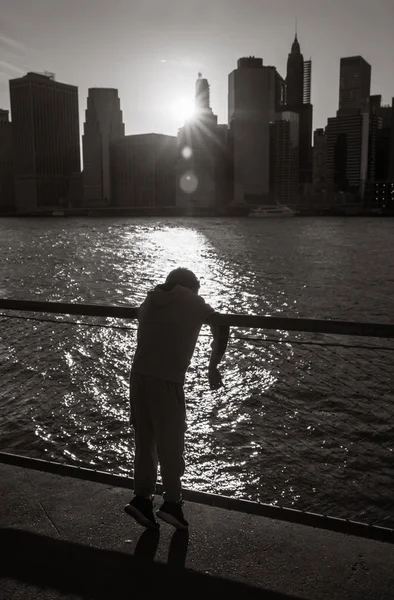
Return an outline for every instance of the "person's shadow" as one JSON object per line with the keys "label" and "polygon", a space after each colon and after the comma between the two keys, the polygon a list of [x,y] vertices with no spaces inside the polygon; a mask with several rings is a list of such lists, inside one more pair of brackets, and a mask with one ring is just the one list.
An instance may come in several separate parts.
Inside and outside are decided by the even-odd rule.
{"label": "person's shadow", "polygon": [[189,530],[176,530],[172,537],[170,544],[167,562],[168,566],[173,569],[180,569],[185,568],[186,558],[188,549],[189,537]]}
{"label": "person's shadow", "polygon": [[136,545],[133,556],[136,562],[140,564],[148,564],[153,563],[158,546],[160,537],[160,530],[146,529],[141,535]]}
{"label": "person's shadow", "polygon": [[[153,563],[157,550],[160,538],[160,530],[152,530],[146,529],[141,535],[138,541],[133,555],[135,560],[140,564],[148,565]],[[168,555],[167,564],[172,569],[181,569],[185,567],[187,553],[189,540],[189,534],[188,530],[176,530],[171,539]]]}
{"label": "person's shadow", "polygon": [[43,589],[44,598],[49,598],[46,590],[57,590],[62,594],[88,600],[107,600],[112,597],[121,600],[130,600],[132,591],[144,593],[145,597],[171,596],[189,593],[195,597],[228,597],[255,598],[261,600],[297,600],[301,599],[233,579],[194,570],[185,566],[188,543],[188,532],[176,531],[171,538],[167,565],[154,560],[160,537],[159,531],[144,531],[138,540],[134,555],[124,552],[100,548],[12,528],[0,528],[1,573],[0,598],[22,597],[32,597],[30,593],[34,588],[34,597],[38,597]]}

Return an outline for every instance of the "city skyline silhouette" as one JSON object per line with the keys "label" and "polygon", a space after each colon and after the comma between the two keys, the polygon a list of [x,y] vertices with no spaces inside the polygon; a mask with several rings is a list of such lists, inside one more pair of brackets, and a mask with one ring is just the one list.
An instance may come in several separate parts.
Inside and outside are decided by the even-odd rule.
{"label": "city skyline silhouette", "polygon": [[334,116],[338,103],[339,60],[342,56],[361,55],[372,65],[372,93],[382,94],[384,103],[389,103],[393,94],[390,57],[394,52],[391,28],[394,18],[394,4],[388,0],[381,0],[370,6],[347,2],[348,11],[344,11],[342,4],[327,6],[311,1],[265,3],[264,7],[253,1],[243,3],[218,1],[214,6],[205,2],[182,4],[174,0],[167,2],[165,8],[152,0],[142,6],[121,0],[111,6],[103,0],[91,4],[88,0],[83,6],[72,0],[65,6],[52,7],[47,0],[41,0],[33,6],[25,0],[13,1],[5,0],[0,27],[0,46],[2,53],[0,64],[0,108],[9,109],[8,80],[24,75],[28,71],[54,71],[57,80],[78,86],[80,120],[82,124],[89,87],[112,87],[119,90],[127,135],[152,131],[174,135],[183,124],[178,108],[180,104],[193,100],[195,78],[199,71],[209,80],[211,87],[211,106],[221,122],[227,122],[228,77],[240,56],[255,55],[263,58],[265,65],[273,65],[285,77],[287,59],[294,36],[296,16],[298,36],[305,59],[312,58],[312,102],[314,106],[314,128],[324,127],[329,117]]}

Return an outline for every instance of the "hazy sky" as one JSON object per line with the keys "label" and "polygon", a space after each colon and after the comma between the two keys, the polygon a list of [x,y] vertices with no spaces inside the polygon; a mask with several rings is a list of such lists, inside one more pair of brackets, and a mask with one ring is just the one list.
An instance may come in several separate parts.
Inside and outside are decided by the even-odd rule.
{"label": "hazy sky", "polygon": [[312,58],[312,101],[314,105],[314,127],[325,127],[328,116],[335,116],[338,102],[339,70],[339,57],[360,54],[372,65],[372,93],[381,93],[385,103],[390,103],[394,92],[394,0],[35,0],[1,0],[0,25],[0,108],[9,108],[8,79],[22,75],[29,70],[55,72],[57,80],[78,86],[82,124],[88,87],[118,87],[127,134],[149,132],[175,134],[182,121],[173,106],[182,98],[192,98],[198,70],[209,79],[211,86],[211,103],[221,122],[227,122],[227,97],[228,75],[235,67],[238,58],[247,54],[262,57],[266,65],[274,65],[284,77],[287,58],[294,37],[295,17],[298,17],[298,33],[304,58]]}

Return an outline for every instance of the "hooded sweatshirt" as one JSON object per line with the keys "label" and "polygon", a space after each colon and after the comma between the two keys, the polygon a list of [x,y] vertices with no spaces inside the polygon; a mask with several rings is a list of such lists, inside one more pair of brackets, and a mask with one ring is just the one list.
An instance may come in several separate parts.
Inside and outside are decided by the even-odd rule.
{"label": "hooded sweatshirt", "polygon": [[160,285],[150,292],[138,311],[138,318],[139,324],[137,336],[137,346],[132,365],[132,372],[154,377],[167,381],[183,384],[186,372],[190,364],[200,330],[204,322],[215,313],[214,309],[206,303],[202,297],[185,287],[177,285],[170,291],[166,291]]}

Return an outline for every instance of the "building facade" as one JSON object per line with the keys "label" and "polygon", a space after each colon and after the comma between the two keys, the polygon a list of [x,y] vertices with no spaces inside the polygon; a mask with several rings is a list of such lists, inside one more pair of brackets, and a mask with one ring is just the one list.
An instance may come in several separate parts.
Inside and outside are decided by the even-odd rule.
{"label": "building facade", "polygon": [[390,149],[389,170],[389,180],[394,183],[394,99],[393,97],[392,102],[391,118],[390,135]]}
{"label": "building facade", "polygon": [[261,58],[250,57],[239,59],[238,68],[229,74],[229,87],[228,110],[233,166],[234,188],[233,198],[234,204],[248,204],[255,205],[263,203],[270,192],[270,123],[275,121],[277,99],[278,81],[275,68],[265,67]]}
{"label": "building facade", "polygon": [[13,177],[13,148],[12,125],[9,119],[9,111],[0,109],[0,213],[12,213],[15,209],[14,184]]}
{"label": "building facade", "polygon": [[331,186],[335,193],[347,193],[363,201],[368,193],[369,181],[375,174],[377,133],[381,125],[382,120],[375,112],[376,108],[379,103],[376,97],[370,98],[371,72],[371,66],[360,56],[342,58],[340,62],[339,105],[336,118],[329,118],[326,130],[326,177],[328,186]]}
{"label": "building facade", "polygon": [[394,172],[392,168],[394,159],[392,144],[394,122],[393,117],[393,106],[382,106],[381,101],[381,96],[379,95],[370,97],[370,126],[369,149],[369,162],[367,191],[365,199],[365,205],[369,208],[394,210]]}
{"label": "building facade", "polygon": [[327,141],[325,129],[321,128],[315,130],[314,134],[313,153],[313,188],[317,190],[326,186],[326,171],[327,149]]}
{"label": "building facade", "polygon": [[99,88],[92,88],[88,90],[87,109],[85,115],[84,132],[82,140],[83,144],[83,193],[85,206],[107,206],[111,204],[112,198],[110,163],[110,147],[113,140],[124,137],[125,131],[118,93],[117,89]]}
{"label": "building facade", "polygon": [[392,105],[382,105],[382,95],[371,95],[369,101],[369,110],[370,114],[374,114],[382,118],[382,128],[390,128],[392,123]]}
{"label": "building facade", "polygon": [[313,61],[309,60],[304,62],[304,74],[303,97],[303,104],[311,104],[311,92],[312,66],[312,62]]}
{"label": "building facade", "polygon": [[282,204],[289,205],[293,205],[297,202],[299,194],[299,115],[294,112],[285,111],[278,114],[275,120],[271,125],[271,190],[276,201]]}
{"label": "building facade", "polygon": [[32,211],[62,206],[69,192],[70,178],[73,174],[80,172],[80,154],[78,96],[78,87],[57,82],[52,74],[29,73],[25,76],[10,81],[10,90],[13,136],[15,193],[18,212]]}
{"label": "building facade", "polygon": [[112,206],[119,207],[138,207],[147,208],[175,206],[176,184],[177,137],[153,133],[151,134],[131,135],[118,138],[111,143],[111,169],[112,191]]}
{"label": "building facade", "polygon": [[[379,142],[382,142],[382,118],[376,114],[370,113],[369,116],[369,128],[368,151],[368,164],[367,181],[375,181],[377,173],[377,167],[379,170],[379,165],[377,164],[378,158],[377,154]],[[388,163],[388,157],[384,160]],[[389,144],[386,148],[388,153]]]}
{"label": "building facade", "polygon": [[339,111],[336,116],[345,116],[353,114],[356,112],[367,112],[369,109],[369,105],[371,82],[371,67],[367,61],[360,56],[349,57],[341,58],[340,67]]}
{"label": "building facade", "polygon": [[368,174],[369,150],[369,113],[360,113],[342,117],[329,118],[326,130],[327,149],[326,162],[326,173],[327,183],[339,192],[348,192],[363,197]]}

